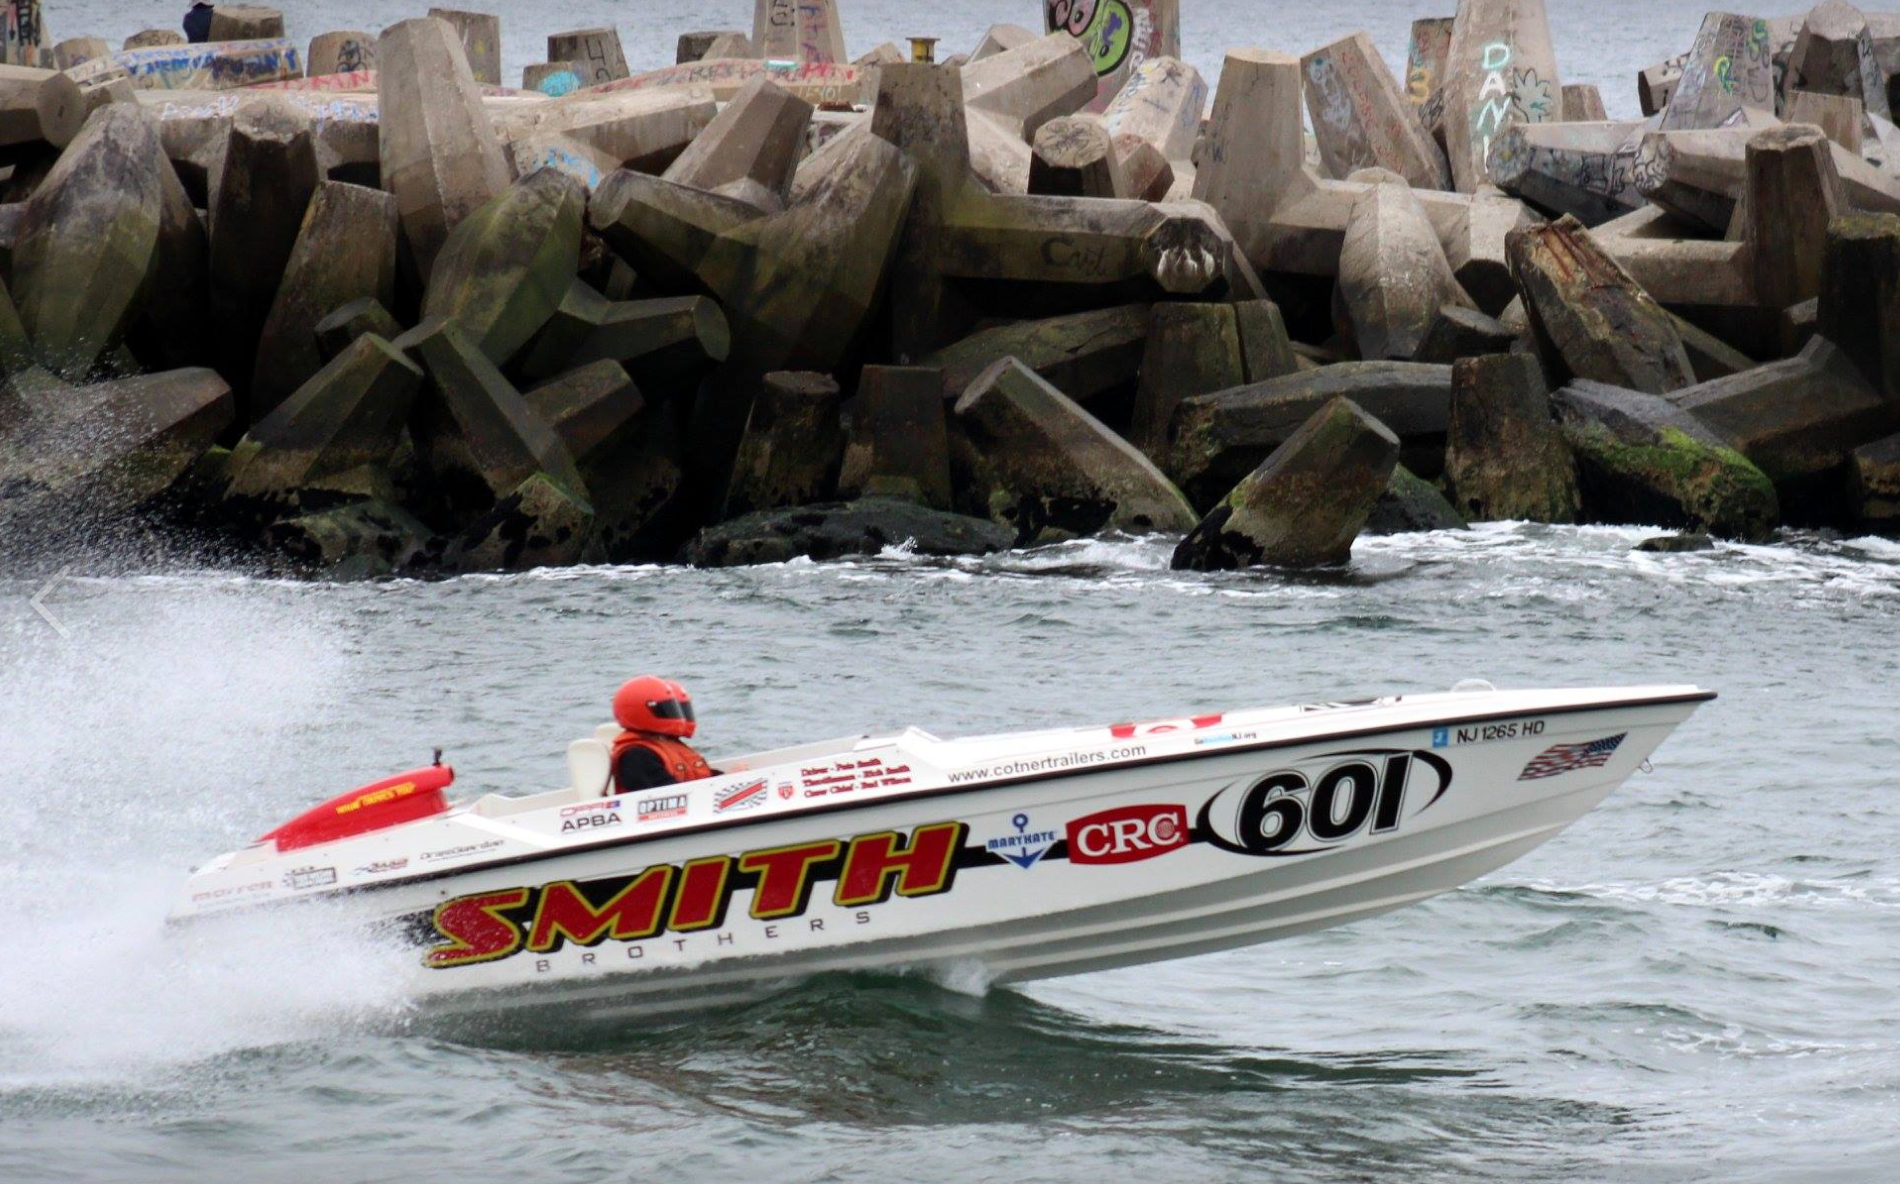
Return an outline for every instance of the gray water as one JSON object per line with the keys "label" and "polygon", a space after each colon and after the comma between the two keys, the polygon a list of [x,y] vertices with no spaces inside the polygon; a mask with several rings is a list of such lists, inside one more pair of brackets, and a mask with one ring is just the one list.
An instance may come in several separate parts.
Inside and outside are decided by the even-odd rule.
{"label": "gray water", "polygon": [[[902,556],[724,572],[630,568],[343,586],[270,582],[221,572],[65,577],[41,598],[64,634],[29,607],[40,582],[0,581],[0,1178],[10,1181],[861,1180],[1888,1180],[1900,1158],[1900,843],[1893,640],[1900,622],[1900,543],[1803,537],[1682,557],[1631,554],[1642,530],[1494,525],[1468,532],[1360,540],[1351,569],[1319,576],[1169,573],[1167,540],[1094,542],[954,564]],[[498,1043],[432,1035],[396,990],[403,952],[261,925],[243,949],[161,940],[160,919],[184,867],[262,832],[316,798],[417,764],[444,745],[466,791],[552,789],[566,741],[600,722],[619,678],[649,668],[688,679],[713,753],[914,722],[946,734],[1444,687],[1471,675],[1510,685],[1693,680],[1722,692],[1608,803],[1530,857],[1448,896],[1345,929],[1195,960],[1006,989],[896,977],[814,980],[757,1005],[649,1026]]]}
{"label": "gray water", "polygon": [[[1365,29],[1402,80],[1411,20],[1455,12],[1456,0],[1361,0],[1352,4],[1245,0],[1183,0],[1183,56],[1214,82],[1225,50],[1248,45],[1299,54],[1358,30]],[[1598,84],[1612,118],[1638,118],[1636,71],[1689,48],[1708,4],[1678,0],[1546,0],[1562,82]],[[502,14],[504,80],[518,84],[524,65],[545,60],[548,32],[613,24],[619,29],[630,68],[636,71],[674,64],[678,33],[694,29],[751,29],[752,0],[563,0],[555,4],[459,0],[442,6]],[[991,24],[1013,23],[1041,30],[1043,5],[1037,0],[965,0],[947,5],[908,0],[837,0],[848,52],[855,57],[888,40],[903,45],[910,35],[937,36],[941,56],[973,49]],[[143,27],[177,28],[187,4],[176,0],[140,4],[131,0],[45,0],[47,29],[55,40],[83,34],[104,36],[114,44]],[[317,33],[346,27],[371,31],[427,10],[429,0],[276,0],[291,37],[305,43]],[[1755,15],[1805,11],[1810,5],[1783,3]]]}

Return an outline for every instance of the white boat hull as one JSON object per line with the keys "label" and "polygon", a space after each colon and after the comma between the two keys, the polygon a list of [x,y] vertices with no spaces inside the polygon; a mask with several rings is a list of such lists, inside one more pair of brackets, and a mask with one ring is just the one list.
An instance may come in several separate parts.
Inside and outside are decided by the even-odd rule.
{"label": "white boat hull", "polygon": [[[751,809],[743,822],[695,818],[695,800],[670,832],[637,833],[638,822],[604,826],[575,850],[473,851],[476,865],[421,875],[421,852],[385,882],[337,887],[359,917],[395,925],[418,947],[414,989],[433,1013],[494,1012],[559,1003],[566,1018],[633,1016],[740,1000],[818,972],[908,969],[998,983],[1054,977],[1240,947],[1347,923],[1445,892],[1520,857],[1584,815],[1627,777],[1708,696],[1690,687],[1635,691],[1507,693],[1421,697],[1158,725],[1160,732],[1097,729],[970,741],[896,740],[914,784]],[[299,872],[334,853],[298,852],[208,871],[213,879]],[[758,767],[669,796],[714,798],[753,775],[782,790],[784,772]],[[443,840],[415,822],[374,840],[384,849]],[[572,802],[573,818],[629,809],[628,803]],[[991,758],[961,770],[925,765],[962,756]],[[1140,756],[1092,760],[1089,746]],[[1074,746],[1052,755],[1050,736]]]}

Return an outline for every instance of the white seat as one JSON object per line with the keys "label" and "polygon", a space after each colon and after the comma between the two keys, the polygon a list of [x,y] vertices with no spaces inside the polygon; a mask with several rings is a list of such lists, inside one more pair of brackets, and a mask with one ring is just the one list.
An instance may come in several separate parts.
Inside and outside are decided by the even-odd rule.
{"label": "white seat", "polygon": [[567,749],[567,760],[572,786],[581,801],[610,796],[612,787],[611,746],[598,738],[586,738],[572,742]]}
{"label": "white seat", "polygon": [[620,734],[622,729],[616,723],[609,723],[598,726],[594,732],[594,738],[610,747]]}

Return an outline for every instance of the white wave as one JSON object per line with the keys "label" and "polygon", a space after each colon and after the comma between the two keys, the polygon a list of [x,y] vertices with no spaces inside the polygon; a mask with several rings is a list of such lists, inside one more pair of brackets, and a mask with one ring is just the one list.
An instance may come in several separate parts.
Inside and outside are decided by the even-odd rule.
{"label": "white wave", "polygon": [[1712,908],[1900,909],[1900,878],[1844,878],[1801,879],[1773,873],[1736,871],[1649,881],[1609,881],[1566,885],[1549,881],[1529,881],[1525,886],[1541,891],[1590,897],[1595,899]]}

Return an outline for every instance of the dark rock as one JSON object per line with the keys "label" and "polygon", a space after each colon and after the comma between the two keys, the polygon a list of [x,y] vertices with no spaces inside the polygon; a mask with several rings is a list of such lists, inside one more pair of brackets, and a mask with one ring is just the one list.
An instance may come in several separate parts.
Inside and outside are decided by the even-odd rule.
{"label": "dark rock", "polygon": [[1015,529],[1018,543],[1047,542],[1113,529],[1131,533],[1180,532],[1193,526],[1194,513],[1181,494],[1145,456],[1016,359],[1006,357],[979,376],[955,406],[952,460],[960,506]]}
{"label": "dark rock", "polygon": [[1518,336],[1499,321],[1474,309],[1457,305],[1445,305],[1440,308],[1412,360],[1424,363],[1450,364],[1461,358],[1507,353]]}
{"label": "dark rock", "polygon": [[1196,526],[1177,548],[1171,565],[1178,570],[1221,570],[1263,565],[1302,567],[1344,563],[1350,560],[1352,544],[1391,478],[1399,453],[1399,438],[1347,398],[1335,398],[1318,411]]}
{"label": "dark rock", "polygon": [[1753,247],[1754,282],[1757,299],[1764,307],[1779,309],[1819,295],[1829,218],[1847,211],[1847,200],[1832,154],[1832,146],[1816,127],[1803,125],[1764,128],[1749,138],[1746,149],[1747,189],[1742,205],[1746,239]]}
{"label": "dark rock", "polygon": [[1497,354],[1458,360],[1453,367],[1453,383],[1447,427],[1446,476],[1459,510],[1474,520],[1514,519],[1550,523],[1576,522],[1580,500],[1574,463],[1553,420],[1540,363],[1528,355]]}
{"label": "dark rock", "polygon": [[840,416],[841,399],[839,385],[826,374],[778,372],[766,375],[753,402],[733,468],[722,517],[731,518],[756,511],[821,503],[832,499],[844,447]]}
{"label": "dark rock", "polygon": [[1469,523],[1433,484],[1418,477],[1402,465],[1394,467],[1390,482],[1375,504],[1362,532],[1371,536],[1468,528]]}
{"label": "dark rock", "polygon": [[683,400],[648,400],[640,413],[588,457],[582,471],[595,513],[592,541],[587,554],[589,562],[621,563],[671,561],[706,516],[707,505],[688,482]]}
{"label": "dark rock", "polygon": [[1555,372],[1659,394],[1691,385],[1694,377],[1686,351],[1670,317],[1594,240],[1576,219],[1567,217],[1557,222],[1513,231],[1508,242],[1511,265],[1541,349]]}
{"label": "dark rock", "polygon": [[1435,477],[1442,469],[1451,385],[1452,367],[1405,362],[1345,362],[1187,400],[1176,411],[1167,471],[1197,507],[1211,506],[1334,398],[1347,397],[1400,436],[1405,448],[1404,463],[1415,472]]}
{"label": "dark rock", "polygon": [[295,566],[322,573],[329,579],[368,579],[396,574],[415,566],[431,550],[432,537],[426,526],[398,506],[368,499],[277,522],[264,531],[262,545]]}
{"label": "dark rock", "polygon": [[444,557],[444,567],[456,571],[527,570],[540,567],[573,565],[581,560],[593,519],[593,508],[577,490],[538,472],[494,504],[452,542]]}
{"label": "dark rock", "polygon": [[1889,535],[1900,534],[1900,433],[1860,447],[1853,453],[1853,499],[1858,523],[1865,528]]}
{"label": "dark rock", "polygon": [[601,310],[598,323],[569,357],[569,365],[580,365],[603,359],[619,362],[640,382],[658,383],[685,377],[724,361],[729,356],[732,340],[728,323],[718,304],[702,295],[611,303]]}
{"label": "dark rock", "polygon": [[865,366],[861,372],[851,417],[851,434],[845,450],[838,483],[839,496],[846,499],[874,496],[905,498],[942,511],[951,506],[951,493],[945,407],[941,393],[942,373],[927,367]]}
{"label": "dark rock", "polygon": [[801,557],[824,560],[857,555],[874,555],[890,547],[903,546],[919,554],[936,556],[980,555],[1009,549],[1013,542],[1013,531],[985,520],[933,510],[907,500],[873,497],[847,503],[777,510],[747,515],[704,530],[685,552],[685,561],[699,567],[722,567],[784,562]]}
{"label": "dark rock", "polygon": [[1715,544],[1708,534],[1683,533],[1649,538],[1641,541],[1632,549],[1637,552],[1654,553],[1689,553],[1714,550]]}
{"label": "dark rock", "polygon": [[1592,520],[1696,528],[1722,536],[1754,540],[1766,537],[1780,521],[1779,503],[1772,483],[1753,463],[1722,441],[1699,420],[1665,398],[1579,379],[1553,393],[1551,400],[1577,465],[1584,510]]}

